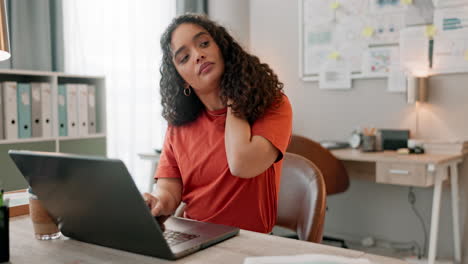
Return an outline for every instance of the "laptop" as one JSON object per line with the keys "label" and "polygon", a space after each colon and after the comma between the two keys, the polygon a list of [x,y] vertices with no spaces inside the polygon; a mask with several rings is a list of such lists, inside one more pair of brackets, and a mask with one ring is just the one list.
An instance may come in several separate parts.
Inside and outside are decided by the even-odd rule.
{"label": "laptop", "polygon": [[174,260],[222,241],[238,234],[239,228],[228,226],[202,222],[176,217],[171,217],[164,223],[166,231],[162,231],[156,219],[152,216],[148,207],[125,166],[121,160],[98,157],[57,153],[10,150],[8,153],[16,165],[44,206],[57,221],[63,235],[80,241],[155,257]]}

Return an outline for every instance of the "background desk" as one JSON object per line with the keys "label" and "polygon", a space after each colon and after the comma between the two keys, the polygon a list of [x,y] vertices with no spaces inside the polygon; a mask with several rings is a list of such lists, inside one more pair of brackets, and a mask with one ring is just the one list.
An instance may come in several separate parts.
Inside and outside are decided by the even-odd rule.
{"label": "background desk", "polygon": [[394,151],[376,152],[362,152],[358,150],[350,149],[332,150],[332,152],[337,158],[343,161],[351,177],[370,179],[378,183],[403,185],[408,186],[427,187],[434,186],[428,259],[428,264],[433,264],[436,257],[436,251],[440,212],[440,206],[442,187],[442,182],[450,177],[452,195],[451,196],[452,204],[454,240],[454,259],[457,263],[461,262],[460,232],[459,219],[458,172],[458,164],[463,161],[463,154],[420,154],[402,155],[398,154]]}
{"label": "background desk", "polygon": [[147,191],[148,193],[152,193],[153,188],[154,184],[154,177],[157,167],[160,158],[160,154],[158,153],[139,153],[138,156],[142,159],[151,161],[151,175],[149,175],[148,179],[149,183]]}
{"label": "background desk", "polygon": [[368,254],[361,252],[279,237],[241,230],[239,235],[216,245],[176,261],[169,261],[85,243],[65,238],[53,241],[39,241],[34,238],[31,221],[28,216],[12,218],[10,224],[10,240],[11,252],[10,263],[20,264],[25,263],[71,264],[88,263],[140,263],[144,264],[167,263],[178,264],[182,263],[199,264],[221,263],[228,264],[242,264],[246,256],[268,256],[306,254],[311,254],[315,253],[336,255],[354,258],[368,258],[375,263],[386,264],[402,264],[407,262],[394,259]]}

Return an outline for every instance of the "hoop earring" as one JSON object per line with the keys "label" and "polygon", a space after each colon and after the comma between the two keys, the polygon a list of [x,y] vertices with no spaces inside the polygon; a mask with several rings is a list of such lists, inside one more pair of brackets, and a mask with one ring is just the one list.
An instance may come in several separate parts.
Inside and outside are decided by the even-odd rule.
{"label": "hoop earring", "polygon": [[189,96],[191,95],[191,91],[190,86],[188,86],[184,88],[183,91],[184,95],[188,97]]}

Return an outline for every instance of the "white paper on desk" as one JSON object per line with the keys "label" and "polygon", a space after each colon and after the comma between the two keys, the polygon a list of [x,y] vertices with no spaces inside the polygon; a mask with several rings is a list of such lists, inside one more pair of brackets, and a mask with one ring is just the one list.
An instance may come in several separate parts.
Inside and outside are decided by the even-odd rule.
{"label": "white paper on desk", "polygon": [[244,264],[325,264],[323,263],[330,264],[372,264],[369,260],[361,258],[351,258],[338,256],[319,254],[309,254],[307,255],[279,256],[253,257],[248,257],[244,259]]}
{"label": "white paper on desk", "polygon": [[425,33],[425,26],[420,26],[418,27],[411,27],[403,29],[400,33],[400,64],[403,69],[410,71],[414,74],[427,74],[429,67],[429,40]]}
{"label": "white paper on desk", "polygon": [[347,61],[339,59],[338,60],[328,59],[321,69],[319,76],[319,89],[351,89],[351,72],[349,64]]}
{"label": "white paper on desk", "polygon": [[407,76],[405,72],[401,67],[400,65],[396,64],[390,66],[390,71],[388,76],[387,91],[392,92],[405,92],[407,88],[406,78]]}

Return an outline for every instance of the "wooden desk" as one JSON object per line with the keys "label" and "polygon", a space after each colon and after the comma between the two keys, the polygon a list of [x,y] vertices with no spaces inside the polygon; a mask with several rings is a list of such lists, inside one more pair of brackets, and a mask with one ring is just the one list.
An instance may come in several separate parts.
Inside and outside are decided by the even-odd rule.
{"label": "wooden desk", "polygon": [[228,264],[242,264],[246,256],[264,256],[310,254],[316,253],[325,254],[330,254],[354,258],[367,258],[375,263],[386,264],[400,264],[407,263],[400,260],[368,254],[362,252],[322,245],[241,230],[239,235],[221,243],[188,256],[176,261],[169,261],[85,243],[71,239],[63,238],[53,241],[39,241],[34,238],[32,226],[29,216],[21,216],[10,219],[10,263],[20,264],[25,263],[71,264],[92,263],[139,263],[143,264],[168,263],[178,264],[182,263],[199,264],[221,263]]}
{"label": "wooden desk", "polygon": [[459,218],[458,171],[458,166],[463,160],[464,156],[461,154],[416,154],[404,155],[398,154],[394,151],[374,152],[362,152],[358,150],[350,149],[332,150],[333,154],[344,163],[351,177],[355,175],[358,178],[371,179],[378,183],[403,185],[408,186],[427,187],[434,186],[429,247],[428,264],[434,264],[436,257],[436,251],[440,212],[440,206],[442,187],[442,182],[450,177],[453,220],[454,256],[455,263],[461,263],[460,232]]}

